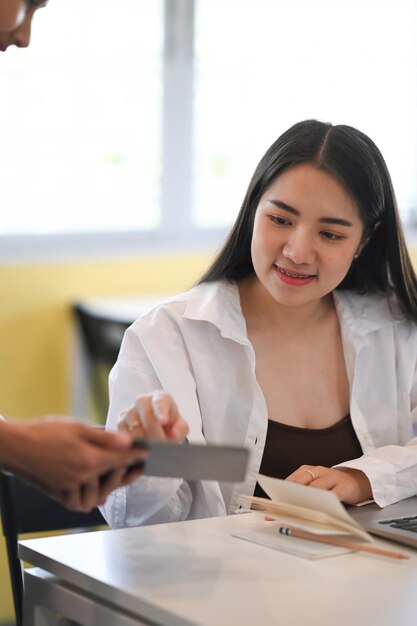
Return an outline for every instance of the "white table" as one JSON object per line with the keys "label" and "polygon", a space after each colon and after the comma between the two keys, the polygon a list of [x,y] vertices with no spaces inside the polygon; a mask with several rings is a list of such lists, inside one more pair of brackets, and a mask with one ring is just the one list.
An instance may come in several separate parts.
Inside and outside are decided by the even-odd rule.
{"label": "white table", "polygon": [[[396,561],[359,553],[311,561],[253,544],[231,536],[233,530],[260,523],[253,513],[226,517],[111,531],[104,531],[21,541],[20,556],[38,568],[26,571],[25,626],[55,624],[55,614],[59,613],[85,626],[124,626],[141,624],[171,626],[257,626],[417,626],[417,551],[400,548],[411,555],[410,561]],[[378,545],[391,545],[378,540]]]}
{"label": "white table", "polygon": [[171,294],[150,294],[133,297],[108,297],[83,299],[74,304],[80,307],[92,316],[103,317],[117,321],[129,323],[130,324],[157,304],[169,298]]}

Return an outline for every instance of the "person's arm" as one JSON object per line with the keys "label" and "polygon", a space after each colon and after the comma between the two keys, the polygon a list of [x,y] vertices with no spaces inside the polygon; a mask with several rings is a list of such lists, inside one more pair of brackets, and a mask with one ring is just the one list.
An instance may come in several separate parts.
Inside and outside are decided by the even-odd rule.
{"label": "person's arm", "polygon": [[[396,385],[398,409],[397,414],[392,410],[392,430],[397,434],[398,440],[387,443],[383,425],[376,416],[377,421],[373,433],[375,447],[366,449],[362,457],[341,463],[336,468],[346,470],[356,470],[366,475],[371,487],[372,492],[371,496],[381,508],[417,494],[417,425],[417,340],[414,322],[410,331],[404,333],[401,324],[396,329],[396,343],[398,353],[396,371],[397,380],[387,380],[386,384]],[[404,441],[402,446],[398,441]]]}
{"label": "person's arm", "polygon": [[[189,365],[186,352],[181,350],[181,342],[173,340],[176,330],[169,329],[171,342],[175,347],[175,356],[171,355],[165,337],[167,322],[162,320],[158,326],[158,333],[152,325],[151,331],[147,319],[142,319],[126,331],[117,362],[110,375],[110,404],[106,427],[110,430],[118,430],[121,419],[132,424],[135,420],[134,416],[126,414],[125,407],[134,406],[137,397],[152,393],[157,389],[166,389],[178,400],[177,394],[186,396],[188,404],[198,408],[192,411],[195,421],[199,420],[198,403],[195,397],[195,384]],[[189,484],[183,479],[149,477],[145,475],[126,488],[118,490],[112,493],[101,510],[106,520],[113,528],[174,521],[186,520],[193,503],[193,495]],[[161,431],[157,431],[152,436],[161,436]],[[144,434],[139,428],[134,434]],[[186,434],[181,430],[178,436],[182,437]],[[146,338],[146,350],[143,344]],[[162,436],[171,436],[168,432]]]}
{"label": "person's arm", "polygon": [[[417,494],[417,437],[413,437],[404,446],[392,444],[368,449],[363,455],[355,459],[345,461],[331,468],[317,466],[303,465],[290,475],[286,480],[334,491],[341,501],[347,504],[358,504],[372,498],[381,508]],[[415,423],[417,416],[417,406],[413,411]]]}
{"label": "person's arm", "polygon": [[[187,482],[181,479],[149,477],[145,475],[135,481],[127,488],[114,491],[107,500],[101,510],[109,525],[114,528],[172,521],[181,521],[187,518],[192,502],[191,490]],[[156,416],[152,415],[150,395],[155,389],[160,388],[161,384],[152,370],[141,369],[116,365],[111,374],[110,381],[110,407],[106,428],[128,432],[135,436],[158,438],[170,438],[179,440],[186,436],[188,428],[183,420],[169,419],[165,427],[158,423]],[[149,410],[142,414],[142,420],[151,420],[151,424],[145,427],[137,411],[144,402]],[[128,404],[132,405],[128,411],[121,410]],[[179,429],[176,434],[172,433],[172,427]],[[143,395],[137,400],[137,393]]]}
{"label": "person's arm", "polygon": [[131,449],[131,437],[126,434],[105,432],[78,422],[47,420],[25,423],[0,421],[0,461],[4,468],[15,473],[41,488],[71,509],[87,511],[103,503],[111,490],[130,483],[140,475],[142,470],[138,469],[127,474],[126,467],[133,462],[143,459],[146,455],[145,451]]}
{"label": "person's arm", "polygon": [[396,445],[388,445],[367,450],[365,454],[357,459],[346,461],[336,467],[342,470],[357,470],[366,476],[371,486],[371,496],[381,508],[417,494],[417,438],[412,438],[404,446]]}

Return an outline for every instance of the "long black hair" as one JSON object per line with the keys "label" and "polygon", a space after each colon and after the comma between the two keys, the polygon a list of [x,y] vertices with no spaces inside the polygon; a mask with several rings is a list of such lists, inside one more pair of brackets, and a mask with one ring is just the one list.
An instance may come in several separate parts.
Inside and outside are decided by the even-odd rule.
{"label": "long black hair", "polygon": [[337,179],[356,202],[364,227],[364,240],[369,239],[338,288],[354,290],[362,294],[374,291],[395,292],[401,307],[406,315],[417,322],[417,281],[406,246],[391,179],[383,156],[373,141],[358,129],[345,125],[334,125],[314,120],[307,120],[298,123],[282,134],[270,147],[259,163],[251,180],[240,211],[228,237],[211,266],[200,279],[199,283],[223,279],[240,280],[254,273],[251,255],[251,243],[255,213],[261,197],[274,180],[286,169],[301,163],[310,163],[327,172]]}

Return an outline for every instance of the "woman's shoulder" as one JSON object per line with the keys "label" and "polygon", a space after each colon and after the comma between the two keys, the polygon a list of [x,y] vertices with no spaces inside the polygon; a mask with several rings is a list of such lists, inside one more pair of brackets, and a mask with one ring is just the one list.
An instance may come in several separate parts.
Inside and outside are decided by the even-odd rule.
{"label": "woman's shoulder", "polygon": [[387,292],[375,292],[362,294],[349,290],[336,290],[334,293],[334,298],[339,317],[343,323],[354,326],[357,332],[363,334],[377,330],[395,326],[402,326],[409,327],[417,332],[417,319],[415,322],[405,315],[395,294]]}
{"label": "woman's shoulder", "polygon": [[169,297],[152,306],[139,318],[134,322],[133,327],[143,327],[148,325],[152,325],[163,320],[170,320],[179,323],[184,317],[188,317],[192,319],[205,319],[210,312],[227,304],[227,301],[232,301],[236,299],[237,289],[236,284],[229,281],[221,280],[198,284],[185,291]]}

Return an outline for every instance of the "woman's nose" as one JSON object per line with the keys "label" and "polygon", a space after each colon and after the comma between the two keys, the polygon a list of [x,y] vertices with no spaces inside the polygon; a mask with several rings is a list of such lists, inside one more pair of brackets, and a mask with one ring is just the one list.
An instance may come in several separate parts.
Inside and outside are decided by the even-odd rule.
{"label": "woman's nose", "polygon": [[12,42],[11,45],[15,45],[20,48],[24,48],[29,46],[31,35],[31,24],[33,15],[28,13],[25,19],[19,27],[15,29],[11,35]]}
{"label": "woman's nose", "polygon": [[306,232],[294,230],[284,246],[283,251],[283,256],[298,265],[306,264],[306,265],[314,263],[316,258],[316,254],[314,246],[314,242],[310,234]]}

